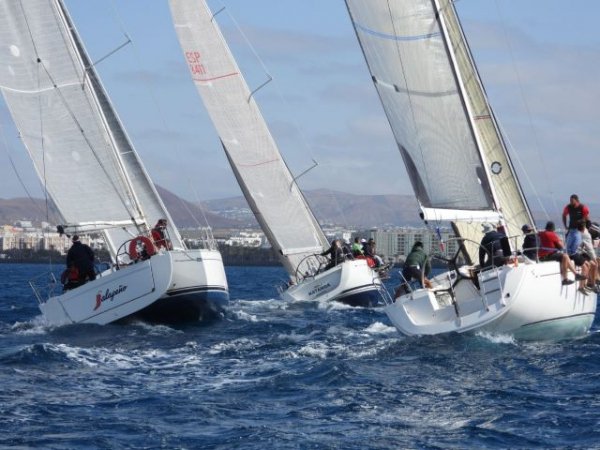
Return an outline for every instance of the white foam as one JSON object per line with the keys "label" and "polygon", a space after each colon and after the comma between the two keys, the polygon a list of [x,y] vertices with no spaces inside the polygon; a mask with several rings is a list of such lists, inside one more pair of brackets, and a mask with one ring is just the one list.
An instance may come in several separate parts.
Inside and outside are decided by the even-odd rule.
{"label": "white foam", "polygon": [[241,311],[233,311],[232,313],[235,318],[239,320],[257,323],[258,322],[265,322],[268,320],[264,319],[259,319],[257,315],[247,313],[247,312],[243,311],[239,310]]}
{"label": "white foam", "polygon": [[300,355],[313,357],[321,359],[326,359],[330,355],[331,349],[324,345],[320,343],[312,343],[305,346],[298,350],[298,354]]}
{"label": "white foam", "polygon": [[476,335],[485,339],[493,343],[500,344],[515,344],[516,342],[513,336],[509,335],[499,334],[494,334],[487,332],[480,331],[475,333]]}
{"label": "white foam", "polygon": [[318,330],[313,332],[306,334],[298,334],[295,332],[290,333],[292,334],[280,334],[279,333],[278,338],[285,341],[288,341],[297,343],[305,341],[310,339],[319,334]]}
{"label": "white foam", "polygon": [[380,322],[374,322],[374,323],[368,326],[364,331],[370,334],[396,334],[400,333],[396,330],[396,328],[392,326],[386,325]]}
{"label": "white foam", "polygon": [[132,323],[138,327],[142,328],[146,332],[149,334],[154,335],[162,336],[174,334],[181,334],[185,333],[181,330],[178,330],[162,324],[151,324],[146,322],[140,321],[136,321]]}
{"label": "white foam", "polygon": [[253,349],[259,346],[260,344],[259,342],[246,338],[242,338],[231,341],[221,342],[216,344],[212,346],[208,352],[210,354],[219,354],[231,350],[240,350]]}
{"label": "white foam", "polygon": [[11,330],[16,334],[21,335],[31,335],[46,334],[54,328],[49,325],[48,324],[43,315],[39,315],[27,322],[21,322],[17,321],[11,326]]}

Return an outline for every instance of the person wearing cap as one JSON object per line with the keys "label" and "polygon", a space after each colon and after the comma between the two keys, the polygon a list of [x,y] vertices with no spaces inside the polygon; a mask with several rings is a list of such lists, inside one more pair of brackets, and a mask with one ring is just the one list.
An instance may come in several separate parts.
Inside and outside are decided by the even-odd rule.
{"label": "person wearing cap", "polygon": [[484,223],[482,226],[482,230],[484,234],[479,249],[479,264],[482,269],[497,266],[504,265],[506,261],[511,255],[511,251],[508,239],[505,234],[498,231],[489,223]]}
{"label": "person wearing cap", "polygon": [[521,229],[525,236],[524,237],[523,244],[522,246],[524,255],[531,260],[537,260],[537,254],[539,246],[539,237],[529,225],[526,224],[521,227]]}
{"label": "person wearing cap", "polygon": [[73,288],[81,285],[88,281],[96,280],[96,276],[94,262],[95,256],[93,250],[87,245],[81,242],[78,236],[74,235],[72,238],[72,245],[68,251],[66,260],[67,270],[71,272],[72,276],[69,276],[69,285],[64,287],[66,289]]}
{"label": "person wearing cap", "polygon": [[538,233],[540,244],[538,251],[538,257],[540,261],[556,261],[560,263],[560,271],[563,285],[568,285],[574,283],[574,281],[567,278],[567,271],[571,271],[575,276],[576,280],[581,281],[585,279],[585,276],[578,274],[573,263],[565,251],[561,240],[555,232],[555,225],[553,221],[548,221],[544,230]]}
{"label": "person wearing cap", "polygon": [[366,248],[367,244],[367,240],[364,238],[360,239],[361,249],[364,255],[367,256],[367,252],[368,250]]}
{"label": "person wearing cap", "polygon": [[163,248],[167,250],[172,250],[172,245],[169,239],[167,239],[166,232],[167,224],[167,220],[163,218],[160,218],[154,228],[151,231],[152,238],[154,242],[154,244],[158,249]]}

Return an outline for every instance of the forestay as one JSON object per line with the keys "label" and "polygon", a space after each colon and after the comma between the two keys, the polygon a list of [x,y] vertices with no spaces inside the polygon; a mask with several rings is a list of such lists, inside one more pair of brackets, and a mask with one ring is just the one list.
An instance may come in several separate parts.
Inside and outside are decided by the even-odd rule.
{"label": "forestay", "polygon": [[201,0],[171,0],[170,4],[175,28],[194,82],[220,137],[224,149],[238,181],[250,206],[271,244],[279,252],[281,261],[292,277],[299,262],[308,255],[320,252],[329,244],[281,156],[272,136],[207,4]]}
{"label": "forestay", "polygon": [[[127,232],[116,228],[105,233],[112,252],[126,238],[148,228],[160,217],[169,217],[167,212],[121,124],[95,72],[62,2],[54,0],[1,0],[0,5],[0,41],[4,44],[0,57],[0,85],[6,102],[39,176],[65,221],[69,224],[115,222],[128,222]],[[178,233],[173,227],[170,234],[175,246],[183,246]]]}
{"label": "forestay", "polygon": [[[417,198],[427,220],[452,220],[462,236],[478,242],[481,238],[481,222],[497,222],[501,218],[507,221],[509,233],[518,231],[523,223],[530,223],[531,219],[497,128],[451,2],[443,0],[443,8],[436,0],[412,0],[403,2],[347,0],[348,9],[371,74],[405,163]],[[503,169],[497,174],[491,170],[493,165]]]}

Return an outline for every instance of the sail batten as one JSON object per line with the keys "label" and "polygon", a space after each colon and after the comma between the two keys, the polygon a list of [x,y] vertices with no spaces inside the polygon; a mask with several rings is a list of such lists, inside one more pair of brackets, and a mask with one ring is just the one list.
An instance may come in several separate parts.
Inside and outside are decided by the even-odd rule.
{"label": "sail batten", "polygon": [[328,242],[283,159],[258,107],[224,39],[211,11],[204,0],[170,0],[170,7],[176,31],[194,82],[221,140],[222,145],[242,192],[261,227],[289,274],[293,277],[300,262],[309,255],[322,252]]}

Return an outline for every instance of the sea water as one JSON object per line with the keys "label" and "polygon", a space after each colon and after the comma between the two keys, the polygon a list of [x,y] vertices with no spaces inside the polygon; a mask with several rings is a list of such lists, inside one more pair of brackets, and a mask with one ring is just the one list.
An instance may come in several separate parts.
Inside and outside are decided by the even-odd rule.
{"label": "sea water", "polygon": [[278,300],[276,286],[286,277],[282,268],[227,267],[232,302],[222,319],[177,327],[139,323],[127,325],[46,327],[27,281],[49,267],[41,265],[1,264],[0,273],[0,447],[68,449],[112,448],[323,449],[479,448],[600,448],[600,337],[597,323],[586,338],[560,343],[519,343],[509,337],[475,334],[405,339],[393,328],[381,308],[365,309],[348,307],[338,303],[288,302]]}

